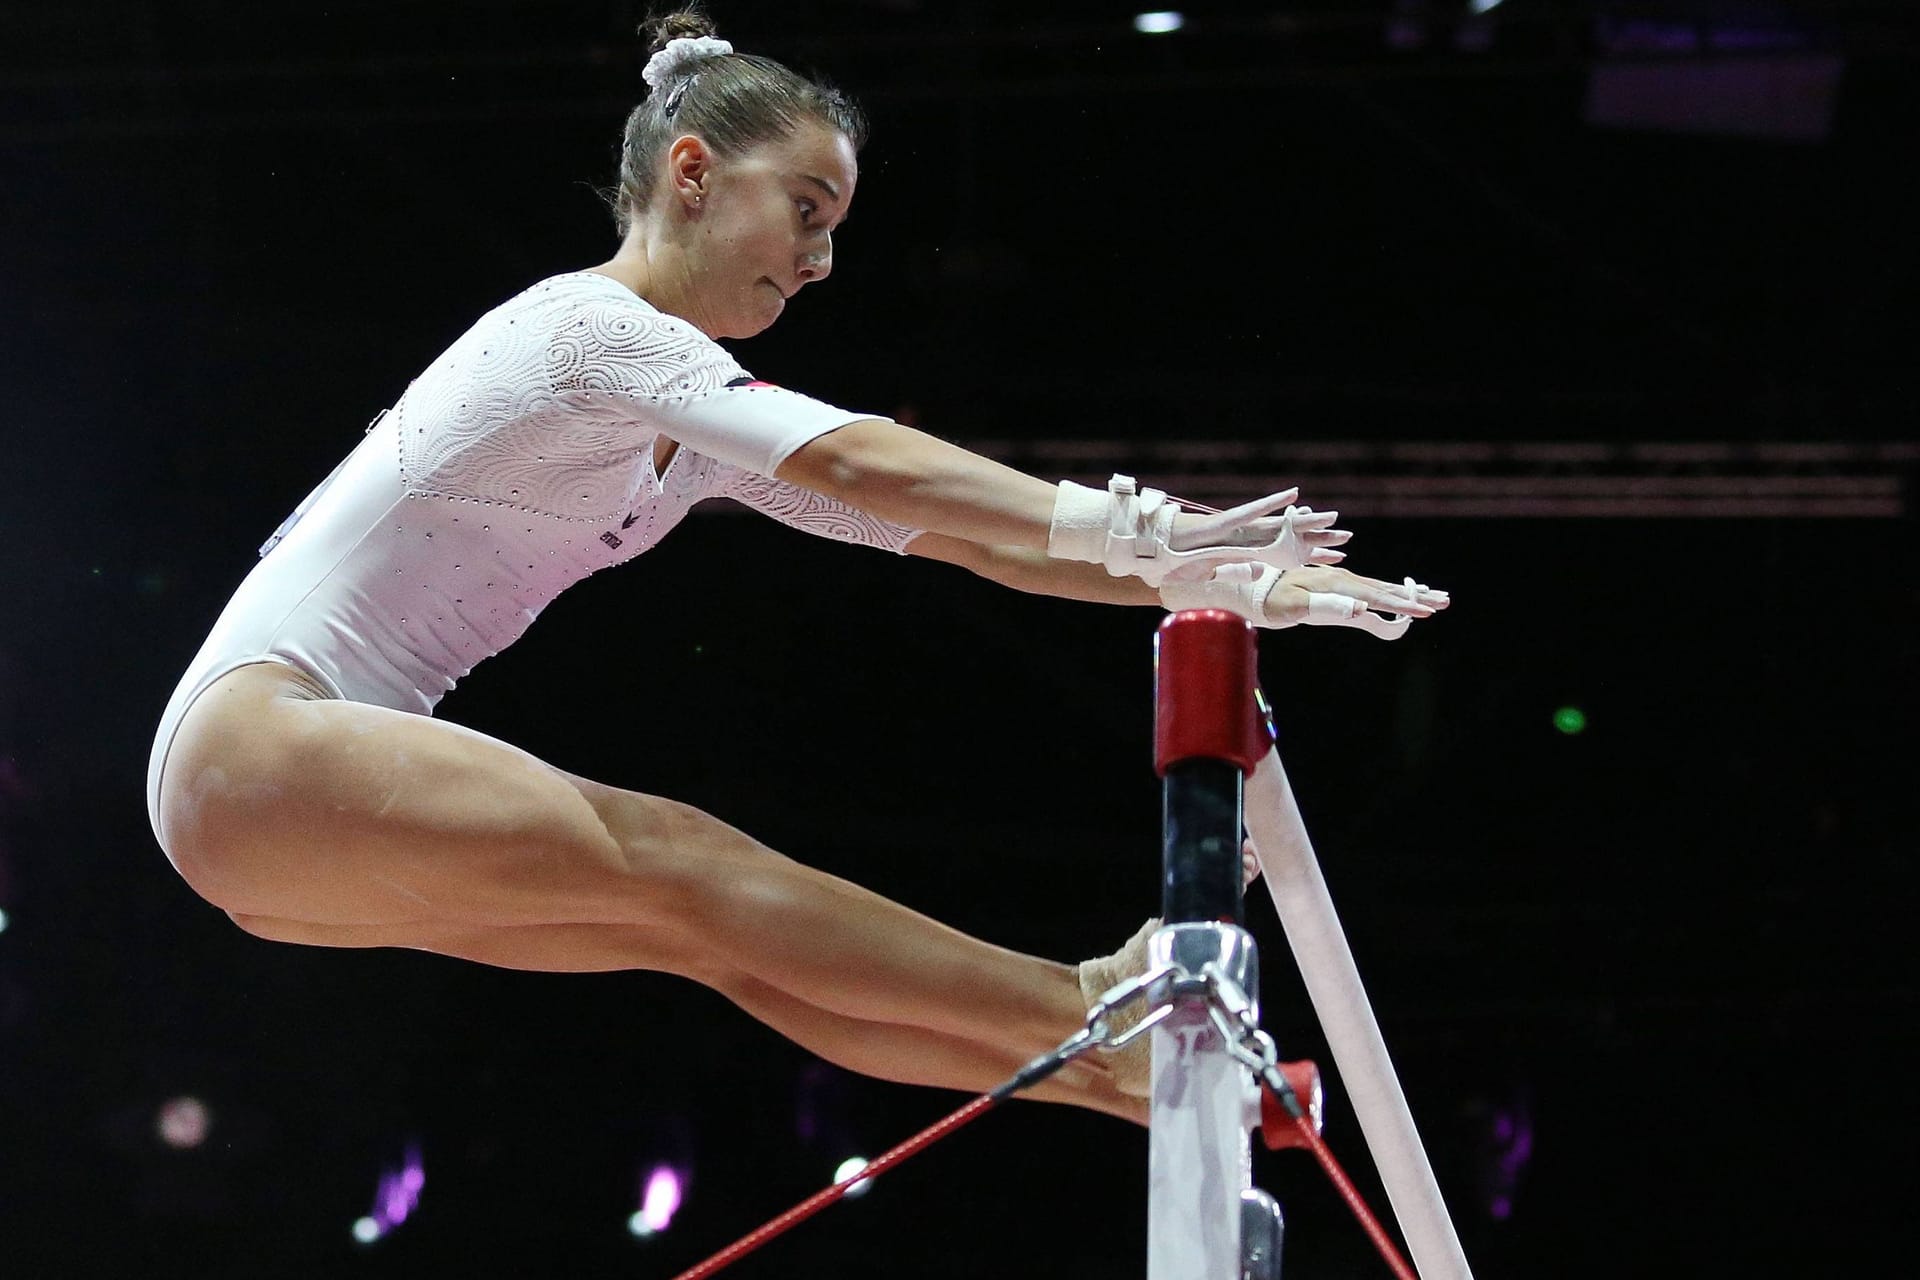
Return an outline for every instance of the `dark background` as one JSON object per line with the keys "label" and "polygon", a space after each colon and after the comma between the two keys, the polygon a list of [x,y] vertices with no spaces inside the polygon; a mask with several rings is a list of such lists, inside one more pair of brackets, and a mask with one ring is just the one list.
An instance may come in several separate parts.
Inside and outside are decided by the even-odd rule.
{"label": "dark background", "polygon": [[[827,1070],[705,989],[650,973],[560,977],[495,971],[418,953],[297,950],[244,936],[176,879],[150,836],[141,798],[146,749],[167,693],[263,539],[415,374],[482,311],[538,278],[609,257],[612,227],[596,198],[643,60],[629,3],[397,0],[298,6],[197,2],[0,7],[0,909],[0,1273],[9,1276],[669,1276],[827,1182],[842,1155],[875,1154],[963,1100]],[[843,82],[877,120],[833,279],[738,354],[758,375],[968,441],[1112,441],[1116,469],[1150,441],[1842,444],[1868,452],[1914,439],[1916,17],[1904,3],[1503,4],[1489,13],[1372,0],[1197,6],[1177,36],[1136,36],[1126,6],[819,2],[717,6],[723,36]],[[1350,508],[1354,568],[1445,586],[1458,604],[1396,646],[1330,629],[1262,637],[1290,772],[1470,1258],[1481,1276],[1844,1275],[1889,1262],[1908,1215],[1881,1170],[1907,1166],[1912,1136],[1912,632],[1911,463],[1880,462],[1899,499],[1883,518],[1574,518],[1402,517]],[[860,552],[722,513],[697,516],[644,562],[584,583],[444,701],[441,712],[591,777],[696,803],[789,852],[997,942],[1068,960],[1108,951],[1154,909],[1159,801],[1149,761],[1152,614],[1017,596],[943,567]],[[1106,1117],[1026,1104],[994,1115],[737,1267],[738,1276],[1138,1275],[1144,1248],[1145,1135]],[[1259,1151],[1255,1173],[1288,1209],[1290,1276],[1386,1274],[1309,1161]],[[1676,78],[1635,100],[1651,119],[1707,81],[1736,126],[1654,129],[1598,119],[1589,92],[1608,68],[1657,64]],[[1328,1057],[1263,893],[1248,908],[1266,960],[1266,1021],[1288,1056]],[[411,1141],[428,1173],[419,1210],[371,1249],[348,1233]],[[627,1234],[644,1172],[663,1158],[692,1166],[691,1197],[664,1238]],[[157,1108],[183,1094],[213,1109],[206,1143],[174,1151],[154,1135]],[[1336,1080],[1327,1133],[1378,1207],[1385,1205]],[[1831,96],[1769,93],[1769,73],[1838,65]],[[1555,732],[1561,706],[1586,712],[1584,734]]]}

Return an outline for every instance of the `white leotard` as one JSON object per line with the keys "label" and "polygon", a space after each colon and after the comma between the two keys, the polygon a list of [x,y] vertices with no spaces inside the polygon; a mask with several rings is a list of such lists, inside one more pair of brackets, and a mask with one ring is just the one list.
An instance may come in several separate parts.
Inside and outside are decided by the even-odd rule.
{"label": "white leotard", "polygon": [[[838,408],[750,378],[721,347],[683,320],[657,311],[614,279],[584,271],[547,278],[486,314],[425,371],[269,541],[175,689],[161,721],[149,761],[146,798],[157,837],[161,772],[174,733],[195,697],[224,673],[270,657],[304,670],[335,696],[425,714],[477,663],[513,643],[564,587],[651,548],[701,499],[728,496],[809,532],[900,552],[916,534],[771,476],[800,445],[848,423],[882,416]],[[662,435],[680,445],[663,475],[655,475],[652,449]]]}

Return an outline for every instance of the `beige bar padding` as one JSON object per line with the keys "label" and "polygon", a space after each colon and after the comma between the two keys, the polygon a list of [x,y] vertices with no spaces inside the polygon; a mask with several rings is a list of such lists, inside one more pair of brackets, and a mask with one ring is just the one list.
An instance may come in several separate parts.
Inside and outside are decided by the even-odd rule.
{"label": "beige bar padding", "polygon": [[1471,1273],[1383,1041],[1277,752],[1270,749],[1246,786],[1245,819],[1277,911],[1351,1103],[1420,1276],[1425,1280],[1471,1280]]}

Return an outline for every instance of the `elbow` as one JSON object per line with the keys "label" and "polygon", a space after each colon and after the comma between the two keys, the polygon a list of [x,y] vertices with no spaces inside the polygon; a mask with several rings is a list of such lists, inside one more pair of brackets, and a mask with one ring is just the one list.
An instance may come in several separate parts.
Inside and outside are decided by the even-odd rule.
{"label": "elbow", "polygon": [[775,469],[777,478],[865,510],[863,500],[898,487],[907,478],[899,472],[887,437],[900,430],[897,424],[883,420],[862,420],[848,424],[809,441],[792,454]]}

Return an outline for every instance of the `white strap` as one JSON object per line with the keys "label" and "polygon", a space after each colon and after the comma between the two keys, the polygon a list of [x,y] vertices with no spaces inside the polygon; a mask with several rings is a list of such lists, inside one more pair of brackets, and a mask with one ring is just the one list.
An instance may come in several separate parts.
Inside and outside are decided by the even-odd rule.
{"label": "white strap", "polygon": [[1161,490],[1140,487],[1133,477],[1115,473],[1105,493],[1066,480],[1059,484],[1048,538],[1049,557],[1103,564],[1113,577],[1133,576],[1159,588],[1176,569],[1242,562],[1253,558],[1282,569],[1305,565],[1310,554],[1292,524],[1307,508],[1286,507],[1280,533],[1270,545],[1257,548],[1241,546],[1204,546],[1178,551],[1169,548],[1179,507]]}
{"label": "white strap", "polygon": [[1049,532],[1048,555],[1052,558],[1103,564],[1109,518],[1109,493],[1063,480],[1057,487],[1055,507]]}
{"label": "white strap", "polygon": [[1245,819],[1275,907],[1359,1125],[1420,1275],[1428,1280],[1472,1280],[1472,1276],[1378,1026],[1277,752],[1269,750],[1245,788]]}

